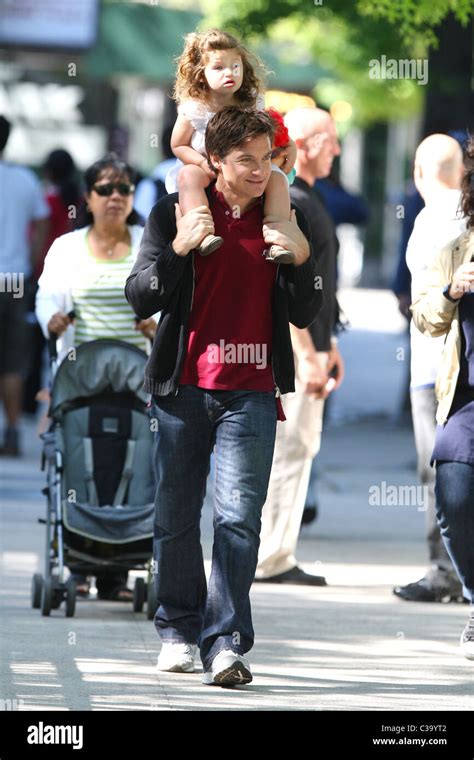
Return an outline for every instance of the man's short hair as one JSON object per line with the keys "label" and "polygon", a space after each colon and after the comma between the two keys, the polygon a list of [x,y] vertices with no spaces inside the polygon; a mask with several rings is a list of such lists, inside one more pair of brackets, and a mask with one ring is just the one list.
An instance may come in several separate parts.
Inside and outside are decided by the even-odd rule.
{"label": "man's short hair", "polygon": [[0,153],[4,150],[9,137],[11,127],[11,123],[2,115],[0,115]]}
{"label": "man's short hair", "polygon": [[228,106],[215,114],[210,120],[207,127],[205,138],[205,146],[208,157],[215,155],[222,161],[231,151],[242,146],[248,140],[261,135],[268,135],[271,144],[272,144],[275,126],[272,119],[266,112],[249,109],[243,109],[233,106]]}

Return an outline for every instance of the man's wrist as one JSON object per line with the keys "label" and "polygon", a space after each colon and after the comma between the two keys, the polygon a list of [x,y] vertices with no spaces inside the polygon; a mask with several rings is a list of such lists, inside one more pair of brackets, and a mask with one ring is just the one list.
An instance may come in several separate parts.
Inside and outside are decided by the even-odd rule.
{"label": "man's wrist", "polygon": [[297,246],[296,251],[294,251],[297,255],[297,263],[295,263],[295,266],[300,266],[308,261],[310,257],[310,251],[309,244],[300,246],[302,245]]}
{"label": "man's wrist", "polygon": [[187,255],[190,252],[191,248],[188,244],[177,236],[172,242],[172,248],[176,255],[183,257]]}

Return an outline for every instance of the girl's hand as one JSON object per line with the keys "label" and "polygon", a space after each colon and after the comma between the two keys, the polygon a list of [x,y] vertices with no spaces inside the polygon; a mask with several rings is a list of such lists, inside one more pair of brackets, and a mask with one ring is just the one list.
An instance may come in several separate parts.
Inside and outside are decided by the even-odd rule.
{"label": "girl's hand", "polygon": [[135,323],[135,330],[139,331],[146,337],[150,339],[154,338],[156,331],[157,325],[156,321],[152,318],[140,320]]}
{"label": "girl's hand", "polygon": [[202,161],[202,162],[199,163],[200,168],[203,169],[208,177],[211,179],[216,179],[217,176],[210,166],[206,157],[204,157]]}
{"label": "girl's hand", "polygon": [[272,162],[278,166],[286,174],[288,174],[294,166],[296,159],[297,152],[295,143],[292,141],[291,143],[276,150],[272,155]]}

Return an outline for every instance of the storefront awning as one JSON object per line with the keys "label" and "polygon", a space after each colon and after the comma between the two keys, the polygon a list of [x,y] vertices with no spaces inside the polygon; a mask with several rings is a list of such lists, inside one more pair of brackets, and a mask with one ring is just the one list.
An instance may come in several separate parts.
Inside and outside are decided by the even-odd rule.
{"label": "storefront awning", "polygon": [[[197,29],[202,17],[200,13],[163,8],[153,4],[119,2],[102,2],[98,43],[86,57],[87,73],[94,78],[109,78],[123,74],[143,76],[161,84],[169,85],[174,81],[176,68],[175,59],[182,49],[184,35]],[[262,57],[269,69],[273,71],[268,83],[269,87],[310,93],[320,77],[329,75],[312,62],[296,63],[294,54],[289,61],[281,46],[267,42],[257,48],[255,52]]]}

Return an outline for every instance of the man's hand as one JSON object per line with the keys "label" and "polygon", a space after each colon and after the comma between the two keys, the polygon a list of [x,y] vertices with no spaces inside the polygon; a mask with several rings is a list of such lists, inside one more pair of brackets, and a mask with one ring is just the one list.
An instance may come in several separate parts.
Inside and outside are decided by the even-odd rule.
{"label": "man's hand", "polygon": [[49,333],[54,334],[59,337],[63,334],[71,322],[70,317],[66,313],[58,311],[52,316],[47,325]]}
{"label": "man's hand", "polygon": [[458,268],[454,274],[449,293],[450,297],[456,300],[460,300],[466,292],[474,292],[474,262],[469,262],[458,267]]}
{"label": "man's hand", "polygon": [[268,216],[264,218],[263,231],[265,243],[278,245],[287,250],[292,251],[295,255],[295,261],[294,266],[299,266],[305,263],[308,259],[310,255],[310,249],[308,241],[298,226],[296,220],[296,213],[293,208],[291,211],[291,219],[288,221],[282,221],[275,217]]}
{"label": "man's hand", "polygon": [[154,338],[156,332],[157,324],[154,318],[149,318],[147,319],[140,320],[135,323],[135,330],[139,331],[146,337],[150,339]]}
{"label": "man's hand", "polygon": [[191,210],[183,215],[178,204],[175,204],[175,209],[177,233],[172,245],[175,252],[178,256],[186,256],[193,249],[197,247],[206,235],[214,234],[214,224],[211,212],[208,207],[203,205]]}
{"label": "man's hand", "polygon": [[298,358],[297,371],[298,380],[302,383],[304,393],[315,399],[326,399],[330,392],[325,388],[328,381],[328,375],[322,364],[319,360],[318,356],[315,351],[313,355],[306,355]]}
{"label": "man's hand", "polygon": [[335,390],[342,384],[345,374],[345,368],[343,359],[337,347],[338,346],[333,345],[328,355],[328,362],[327,371],[330,376],[332,370],[336,369],[335,383],[331,391],[331,392]]}

